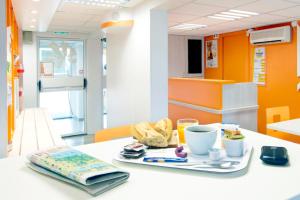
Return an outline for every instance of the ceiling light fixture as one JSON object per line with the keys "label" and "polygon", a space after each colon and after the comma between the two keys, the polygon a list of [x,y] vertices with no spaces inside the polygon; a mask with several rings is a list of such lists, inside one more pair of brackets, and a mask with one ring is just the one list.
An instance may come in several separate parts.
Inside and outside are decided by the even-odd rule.
{"label": "ceiling light fixture", "polygon": [[236,19],[240,19],[243,17],[237,16],[233,16],[221,14],[215,14],[214,16],[222,17]]}
{"label": "ceiling light fixture", "polygon": [[225,20],[232,21],[236,19],[224,17],[213,16],[209,16],[207,17],[215,19]]}
{"label": "ceiling light fixture", "polygon": [[31,13],[33,14],[37,14],[38,13],[37,10],[32,10]]}
{"label": "ceiling light fixture", "polygon": [[40,2],[40,0],[31,0],[34,2]]}
{"label": "ceiling light fixture", "polygon": [[252,15],[259,15],[259,13],[246,11],[238,10],[230,10],[228,11],[241,14]]}
{"label": "ceiling light fixture", "polygon": [[109,7],[113,8],[129,2],[131,0],[64,0],[65,3],[71,3],[84,5],[91,6]]}
{"label": "ceiling light fixture", "polygon": [[207,25],[197,24],[179,24],[181,25],[177,25],[170,28],[170,29],[175,30],[193,30],[202,28],[207,27]]}
{"label": "ceiling light fixture", "polygon": [[33,25],[31,25],[30,28],[35,28],[35,26]]}
{"label": "ceiling light fixture", "polygon": [[246,17],[250,17],[250,15],[236,13],[230,12],[221,12],[221,14],[229,15],[233,16]]}

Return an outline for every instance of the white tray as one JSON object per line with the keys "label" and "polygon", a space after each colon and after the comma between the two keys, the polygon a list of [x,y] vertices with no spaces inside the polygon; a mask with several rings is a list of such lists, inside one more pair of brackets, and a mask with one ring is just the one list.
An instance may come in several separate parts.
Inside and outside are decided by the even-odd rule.
{"label": "white tray", "polygon": [[[236,161],[240,162],[239,164],[235,165],[234,165],[230,168],[225,169],[217,168],[212,168],[202,167],[204,168],[197,167],[197,168],[190,166],[177,166],[175,165],[179,163],[155,163],[143,162],[143,157],[139,159],[126,159],[121,156],[122,155],[117,155],[114,159],[120,162],[130,163],[144,165],[163,167],[170,168],[182,169],[198,171],[202,171],[218,173],[229,173],[239,171],[247,167],[249,163],[252,154],[252,150],[253,148],[251,145],[247,144],[247,145],[245,153],[243,157],[226,157],[226,154],[224,150],[223,155],[223,159],[221,160],[232,161]],[[170,148],[166,149],[157,149],[147,150],[147,152],[146,156],[149,157],[176,157],[175,154],[175,149],[173,148]],[[188,162],[186,163],[192,163],[205,161],[209,161],[208,155],[206,156],[197,156],[190,153],[187,147],[188,146],[184,146],[185,149],[188,153]]]}

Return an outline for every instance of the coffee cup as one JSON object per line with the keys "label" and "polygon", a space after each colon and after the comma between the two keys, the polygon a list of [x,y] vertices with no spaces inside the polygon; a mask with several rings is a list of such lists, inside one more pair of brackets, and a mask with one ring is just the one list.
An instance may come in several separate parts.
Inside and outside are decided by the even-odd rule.
{"label": "coffee cup", "polygon": [[211,149],[212,149],[216,141],[217,135],[217,129],[213,127],[205,125],[197,125],[193,126],[190,126],[186,127],[184,131],[186,142],[189,148],[193,154],[200,155],[204,155],[208,154],[210,148]]}

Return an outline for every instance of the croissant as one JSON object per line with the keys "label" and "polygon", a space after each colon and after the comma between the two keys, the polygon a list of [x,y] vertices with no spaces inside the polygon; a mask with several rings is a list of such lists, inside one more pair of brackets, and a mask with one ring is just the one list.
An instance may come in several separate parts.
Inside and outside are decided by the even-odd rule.
{"label": "croissant", "polygon": [[144,122],[137,124],[134,126],[132,126],[132,135],[140,142],[146,145],[156,147],[167,147],[168,145],[168,139],[164,135],[157,131],[147,122]]}

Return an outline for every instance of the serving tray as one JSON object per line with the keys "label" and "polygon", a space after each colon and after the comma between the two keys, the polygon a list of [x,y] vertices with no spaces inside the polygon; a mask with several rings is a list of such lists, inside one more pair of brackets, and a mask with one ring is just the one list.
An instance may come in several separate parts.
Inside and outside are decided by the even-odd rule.
{"label": "serving tray", "polygon": [[[239,164],[233,165],[229,168],[223,169],[225,168],[216,168],[204,166],[202,167],[196,166],[198,167],[192,166],[185,166],[175,165],[179,163],[158,163],[144,162],[143,159],[144,157],[137,159],[127,159],[121,156],[122,155],[118,155],[113,159],[120,162],[136,164],[141,165],[145,165],[161,167],[170,168],[190,170],[197,171],[203,171],[215,173],[230,173],[242,170],[248,166],[252,154],[253,148],[251,145],[247,144],[246,146],[246,150],[243,157],[227,157],[225,152],[223,149],[222,154],[223,157],[221,161],[235,161],[239,162]],[[166,149],[151,149],[147,150],[147,152],[145,156],[150,157],[176,157],[175,154],[175,148],[168,148]],[[191,163],[192,164],[202,162],[209,161],[211,162],[208,156],[209,155],[202,156],[194,155],[190,153],[187,146],[184,146],[184,147],[188,153],[188,160],[187,164]]]}

